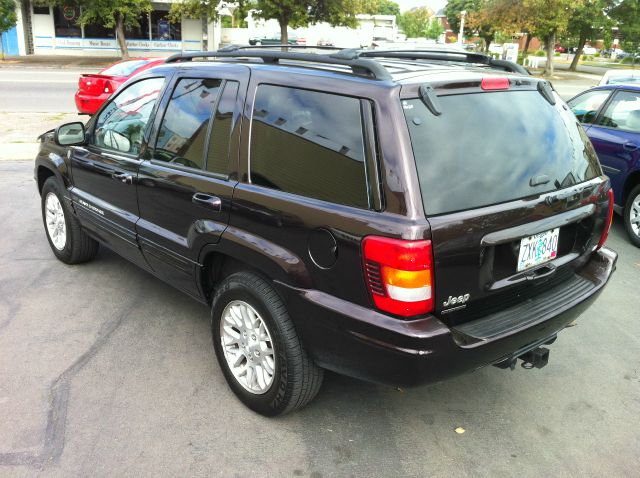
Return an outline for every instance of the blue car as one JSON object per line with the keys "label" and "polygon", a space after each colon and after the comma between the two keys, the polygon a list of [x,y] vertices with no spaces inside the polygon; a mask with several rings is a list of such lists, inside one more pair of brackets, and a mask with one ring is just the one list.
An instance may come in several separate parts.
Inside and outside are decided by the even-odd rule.
{"label": "blue car", "polygon": [[617,213],[622,215],[626,229],[633,244],[640,247],[640,86],[614,84],[594,88],[580,94],[569,100],[568,104],[582,125],[596,150],[604,172],[610,177],[614,192],[615,202],[614,208]]}

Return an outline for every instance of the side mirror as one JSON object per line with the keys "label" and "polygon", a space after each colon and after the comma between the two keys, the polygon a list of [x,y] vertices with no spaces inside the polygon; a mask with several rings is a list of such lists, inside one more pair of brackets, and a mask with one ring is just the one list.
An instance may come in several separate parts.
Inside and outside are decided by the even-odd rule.
{"label": "side mirror", "polygon": [[57,145],[64,146],[79,145],[85,143],[85,133],[84,124],[81,122],[73,122],[64,124],[55,129],[54,140]]}

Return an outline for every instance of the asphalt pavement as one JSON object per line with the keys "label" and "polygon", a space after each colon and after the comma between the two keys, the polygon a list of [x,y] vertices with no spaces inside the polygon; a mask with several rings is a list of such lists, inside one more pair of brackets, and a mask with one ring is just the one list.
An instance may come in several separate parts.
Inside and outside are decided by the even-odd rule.
{"label": "asphalt pavement", "polygon": [[329,373],[317,399],[299,413],[275,419],[262,418],[248,410],[231,394],[216,362],[210,339],[208,309],[103,248],[92,263],[68,267],[55,259],[46,241],[31,162],[0,162],[0,223],[5,226],[0,241],[0,477],[151,476],[326,477],[444,477],[637,476],[640,445],[637,420],[640,415],[640,328],[637,287],[640,270],[640,250],[630,245],[617,218],[607,245],[620,252],[618,269],[598,301],[551,345],[550,363],[542,370],[501,370],[491,367],[439,384],[406,390],[366,383]]}
{"label": "asphalt pavement", "polygon": [[79,70],[67,70],[39,69],[20,67],[0,68],[0,112],[35,112],[58,113],[71,113],[76,111],[74,100],[74,95],[77,88],[80,74],[95,71]]}

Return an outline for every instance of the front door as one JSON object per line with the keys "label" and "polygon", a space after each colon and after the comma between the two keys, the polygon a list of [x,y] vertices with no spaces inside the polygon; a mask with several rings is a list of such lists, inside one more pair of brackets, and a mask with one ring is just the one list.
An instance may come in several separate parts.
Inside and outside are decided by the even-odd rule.
{"label": "front door", "polygon": [[249,76],[249,68],[239,65],[218,65],[200,70],[193,68],[176,75],[170,87],[171,94],[166,94],[161,106],[164,114],[157,116],[152,135],[154,147],[140,167],[138,189],[140,216],[137,229],[140,244],[147,260],[157,274],[175,286],[195,296],[202,295],[197,288],[198,261],[200,252],[205,245],[216,243],[227,226],[232,196],[237,180],[237,170],[240,115]]}
{"label": "front door", "polygon": [[140,163],[139,155],[143,146],[148,124],[164,83],[165,78],[155,77],[143,79],[126,87],[103,108],[94,122],[89,124],[88,142],[85,146],[70,148],[74,186],[71,190],[73,205],[83,225],[119,254],[140,265],[145,265],[136,240],[135,224],[139,218],[136,190],[137,175]]}

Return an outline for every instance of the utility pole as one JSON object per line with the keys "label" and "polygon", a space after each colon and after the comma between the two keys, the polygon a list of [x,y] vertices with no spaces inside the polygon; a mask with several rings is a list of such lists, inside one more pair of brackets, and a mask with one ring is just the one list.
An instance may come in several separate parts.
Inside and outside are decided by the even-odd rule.
{"label": "utility pole", "polygon": [[465,21],[466,12],[467,14],[466,10],[463,10],[459,13],[461,14],[460,29],[458,37],[458,43],[461,48],[463,45],[464,23]]}

